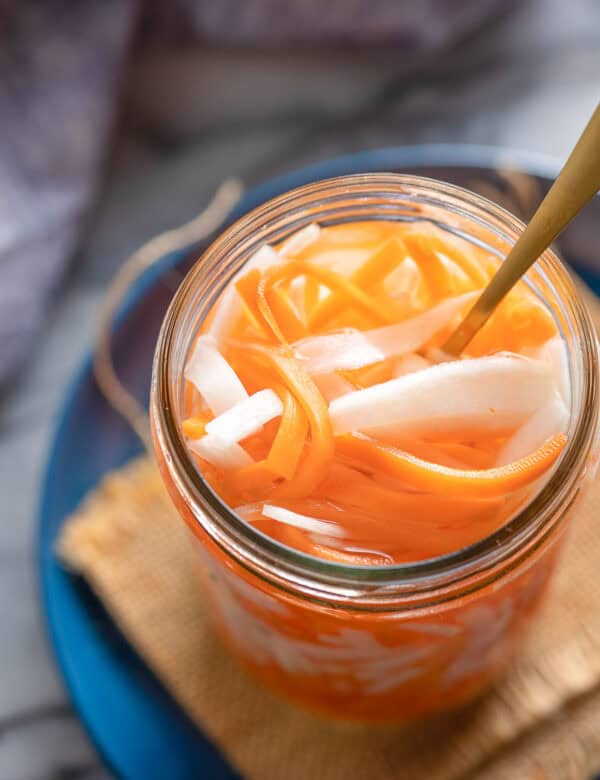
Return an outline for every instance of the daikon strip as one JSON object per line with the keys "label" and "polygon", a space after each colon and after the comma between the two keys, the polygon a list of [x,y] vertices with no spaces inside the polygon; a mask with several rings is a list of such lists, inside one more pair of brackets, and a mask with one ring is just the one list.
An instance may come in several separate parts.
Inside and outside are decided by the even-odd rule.
{"label": "daikon strip", "polygon": [[407,256],[402,261],[384,280],[384,285],[392,297],[404,293],[411,293],[418,286],[421,281],[422,277],[421,273],[416,263],[411,257]]}
{"label": "daikon strip", "polygon": [[402,356],[396,361],[394,371],[394,376],[399,377],[431,367],[431,362],[424,357],[416,353],[412,352]]}
{"label": "daikon strip", "polygon": [[279,396],[272,390],[266,389],[249,396],[206,424],[206,433],[214,435],[224,440],[232,442],[238,442],[260,431],[263,425],[282,414],[283,406]]}
{"label": "daikon strip", "polygon": [[279,250],[282,257],[294,257],[317,240],[320,234],[320,229],[319,225],[315,223],[311,223],[298,231],[288,238]]}
{"label": "daikon strip", "polygon": [[341,538],[346,535],[343,529],[335,523],[308,516],[294,512],[283,507],[269,504],[264,504],[262,510],[262,514],[266,517],[301,529],[309,532],[323,534],[328,536]]}
{"label": "daikon strip", "polygon": [[317,387],[327,402],[329,402],[346,394],[353,392],[356,388],[349,381],[339,374],[335,372],[317,375],[313,379]]}
{"label": "daikon strip", "polygon": [[194,385],[214,415],[218,416],[240,402],[248,398],[248,394],[239,378],[233,369],[217,348],[215,338],[209,335],[202,335],[197,340],[191,357],[185,369],[185,378]]}
{"label": "daikon strip", "polygon": [[557,395],[543,406],[526,422],[516,432],[506,443],[498,455],[496,465],[502,466],[520,459],[539,448],[545,441],[559,433],[566,432],[569,421],[569,411],[560,397]]}
{"label": "daikon strip", "polygon": [[551,367],[557,389],[567,407],[570,408],[571,404],[571,395],[570,374],[567,349],[565,341],[558,335],[544,343],[537,351],[535,355],[538,359],[547,362]]}
{"label": "daikon strip", "polygon": [[457,313],[476,297],[477,292],[471,292],[444,301],[430,310],[399,323],[365,331],[348,330],[337,333],[308,337],[297,342],[293,346],[295,356],[302,361],[307,371],[312,374],[320,374],[338,370],[353,370],[392,357],[420,349],[438,332],[446,326]]}
{"label": "daikon strip", "polygon": [[239,315],[241,310],[241,303],[239,294],[233,282],[247,272],[254,269],[261,271],[282,261],[280,254],[269,245],[263,245],[246,263],[230,282],[216,305],[214,317],[207,332],[214,337],[217,343],[221,343]]}
{"label": "daikon strip", "polygon": [[208,434],[199,439],[188,441],[189,448],[203,459],[215,466],[227,470],[239,469],[252,464],[254,462],[251,456],[237,443],[225,440],[213,434]]}
{"label": "daikon strip", "polygon": [[542,362],[511,354],[499,354],[494,356],[444,363],[345,395],[331,402],[329,408],[334,434],[339,435],[355,431],[367,431],[376,436],[383,436],[410,431],[431,432],[462,430],[500,431],[521,425],[555,393],[549,367]]}
{"label": "daikon strip", "polygon": [[349,329],[341,332],[319,336],[309,337],[295,343],[292,347],[296,358],[301,361],[308,372],[315,375],[328,374],[337,370],[352,370],[384,360],[385,356],[382,351],[370,343],[365,332]]}

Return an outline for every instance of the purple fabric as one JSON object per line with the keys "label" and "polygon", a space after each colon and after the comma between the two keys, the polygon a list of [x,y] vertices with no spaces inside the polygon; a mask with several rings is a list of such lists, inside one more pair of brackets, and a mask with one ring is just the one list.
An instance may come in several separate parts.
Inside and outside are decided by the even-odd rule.
{"label": "purple fabric", "polygon": [[278,44],[317,42],[368,44],[393,43],[401,53],[423,52],[451,41],[478,23],[508,0],[247,0],[78,0],[0,0],[0,228],[0,386],[19,367],[41,326],[52,293],[76,249],[84,219],[93,199],[116,110],[120,72],[131,47],[149,41],[172,45],[187,42]]}
{"label": "purple fabric", "polygon": [[191,37],[212,42],[253,44],[304,43],[314,42],[368,44],[388,42],[410,49],[421,50],[442,44],[475,25],[506,3],[495,0],[206,0],[175,0],[171,3],[152,0],[145,7],[143,18],[144,32],[154,38],[172,41]]}

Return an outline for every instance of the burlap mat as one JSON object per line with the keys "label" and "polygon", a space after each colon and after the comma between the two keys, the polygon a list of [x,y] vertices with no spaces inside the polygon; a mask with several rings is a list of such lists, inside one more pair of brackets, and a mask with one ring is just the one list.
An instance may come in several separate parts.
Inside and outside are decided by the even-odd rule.
{"label": "burlap mat", "polygon": [[[600,481],[596,481],[573,526],[553,589],[527,647],[492,693],[461,712],[403,729],[371,729],[327,724],[289,706],[261,689],[239,669],[210,631],[198,587],[195,556],[184,527],[165,492],[154,463],[140,459],[108,476],[64,527],[58,549],[65,563],[87,579],[132,644],[202,731],[214,741],[243,776],[260,780],[357,780],[477,778],[481,780],[559,778],[563,780],[589,778],[600,766],[600,533],[595,521],[600,505]],[[596,322],[600,322],[600,303],[592,301]]]}

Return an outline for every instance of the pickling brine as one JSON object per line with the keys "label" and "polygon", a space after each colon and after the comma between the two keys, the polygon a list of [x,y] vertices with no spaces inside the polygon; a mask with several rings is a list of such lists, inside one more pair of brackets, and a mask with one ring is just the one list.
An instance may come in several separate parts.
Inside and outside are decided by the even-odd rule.
{"label": "pickling brine", "polygon": [[[463,556],[523,516],[558,474],[573,435],[574,395],[564,313],[555,311],[528,280],[511,291],[459,359],[448,359],[441,347],[497,269],[502,257],[497,241],[486,242],[479,225],[471,227],[477,240],[437,219],[391,219],[388,212],[371,218],[312,221],[281,239],[263,243],[250,253],[202,316],[181,361],[179,413],[172,426],[182,446],[180,450],[215,501],[233,513],[243,535],[259,546],[269,539],[319,571],[336,564],[363,584],[398,570]],[[362,606],[361,597],[372,598],[377,589],[328,601],[326,584],[309,597],[275,567],[246,562],[191,509],[167,457],[155,405],[153,411],[159,462],[171,493],[197,539],[206,589],[222,633],[248,666],[272,687],[314,709],[334,716],[365,720],[402,720],[467,701],[489,684],[507,663],[546,587],[555,562],[564,525],[501,576],[482,567],[465,570],[471,585],[432,599],[408,594],[401,609],[385,607],[386,596],[376,608]]]}

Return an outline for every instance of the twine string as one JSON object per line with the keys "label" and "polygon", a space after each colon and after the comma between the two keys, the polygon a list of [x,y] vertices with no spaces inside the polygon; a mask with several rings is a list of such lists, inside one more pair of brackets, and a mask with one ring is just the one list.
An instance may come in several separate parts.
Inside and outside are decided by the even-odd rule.
{"label": "twine string", "polygon": [[208,205],[200,214],[181,226],[166,231],[154,237],[128,257],[112,281],[102,302],[97,322],[94,349],[93,369],[98,386],[112,408],[127,421],[144,446],[150,456],[153,452],[148,415],[144,407],[122,383],[115,368],[111,350],[112,333],[116,317],[128,293],[134,284],[143,274],[166,254],[182,249],[209,236],[222,225],[240,198],[243,190],[242,182],[232,178],[224,181],[219,187]]}

